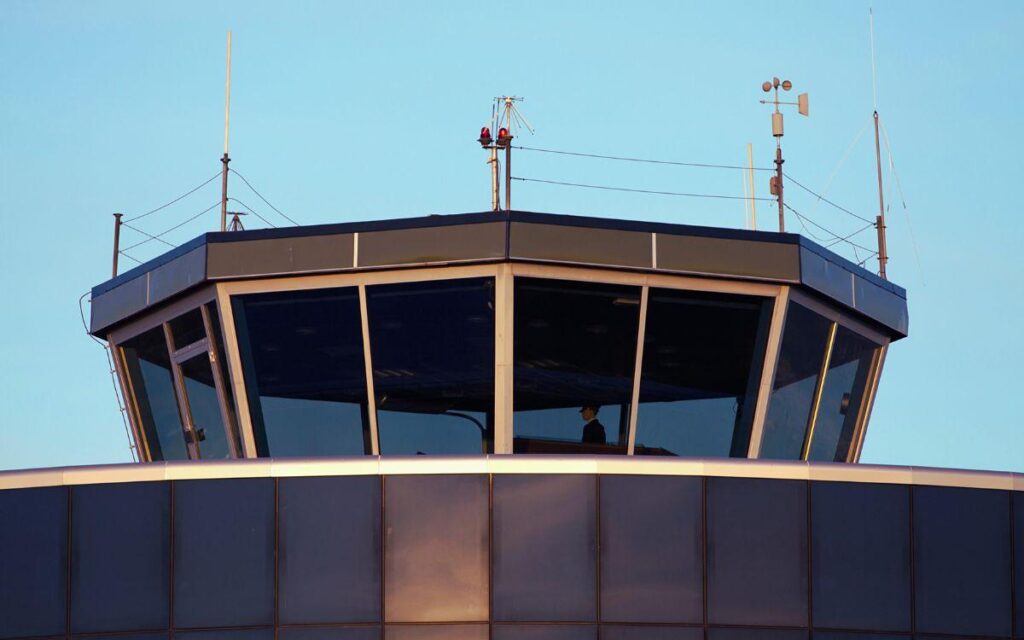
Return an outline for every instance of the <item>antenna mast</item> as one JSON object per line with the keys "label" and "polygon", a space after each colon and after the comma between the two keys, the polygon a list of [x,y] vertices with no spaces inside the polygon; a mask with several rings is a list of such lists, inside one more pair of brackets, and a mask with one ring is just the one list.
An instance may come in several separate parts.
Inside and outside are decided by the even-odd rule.
{"label": "antenna mast", "polygon": [[772,116],[772,131],[777,143],[775,165],[776,163],[776,175],[770,179],[770,194],[777,196],[779,215],[779,232],[785,232],[783,188],[783,177],[782,166],[784,162],[781,149],[781,139],[784,133],[783,116],[779,108],[780,105],[797,105],[799,114],[806,116],[809,114],[808,105],[808,93],[800,94],[796,103],[779,101],[778,96],[778,90],[780,85],[785,92],[791,90],[793,84],[787,80],[780,82],[779,77],[774,77],[771,82],[767,81],[762,84],[762,90],[766,93],[774,91],[774,100],[761,100],[760,104],[771,104],[775,106],[775,110]]}
{"label": "antenna mast", "polygon": [[222,195],[220,229],[222,232],[227,230],[228,174],[228,167],[230,160],[228,151],[229,149],[229,127],[230,105],[231,75],[231,59],[232,37],[231,31],[227,32],[226,77],[225,104],[224,137],[224,152],[221,160],[222,164]]}
{"label": "antenna mast", "polygon": [[[490,154],[488,162],[491,166],[492,202],[492,210],[496,211],[500,210],[500,202],[497,152],[499,148],[505,150],[505,210],[511,210],[510,196],[511,190],[511,142],[514,136],[512,130],[514,126],[524,126],[532,135],[534,131],[529,123],[516,107],[514,102],[521,102],[524,98],[513,96],[495,97],[492,111],[491,126],[482,127],[478,141],[484,149],[489,150]],[[497,127],[497,139],[493,138],[491,134],[491,127]]]}
{"label": "antenna mast", "polygon": [[879,125],[879,115],[877,107],[876,71],[875,62],[873,28],[873,12],[869,7],[869,25],[871,45],[873,104],[874,108],[873,115],[875,138],[877,175],[879,202],[879,214],[876,218],[876,225],[878,243],[879,276],[887,280],[886,265],[888,260],[887,249],[884,198],[882,168],[880,154]]}

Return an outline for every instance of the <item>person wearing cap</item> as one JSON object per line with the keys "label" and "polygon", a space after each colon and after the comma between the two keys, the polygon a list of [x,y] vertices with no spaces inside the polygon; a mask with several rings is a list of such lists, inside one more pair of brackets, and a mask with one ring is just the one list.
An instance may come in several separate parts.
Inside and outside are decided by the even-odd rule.
{"label": "person wearing cap", "polygon": [[604,427],[597,419],[597,414],[600,408],[598,405],[584,405],[580,411],[581,417],[585,424],[583,430],[582,443],[597,444],[606,444],[606,435]]}

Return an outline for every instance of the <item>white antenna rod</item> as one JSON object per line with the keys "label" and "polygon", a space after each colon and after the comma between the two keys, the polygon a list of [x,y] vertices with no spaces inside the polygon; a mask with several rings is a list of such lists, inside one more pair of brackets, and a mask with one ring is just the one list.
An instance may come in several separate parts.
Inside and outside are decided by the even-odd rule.
{"label": "white antenna rod", "polygon": [[872,77],[873,103],[873,110],[877,111],[877,97],[876,74],[875,51],[874,47],[873,24],[873,9],[869,6],[869,22],[870,44],[871,57]]}
{"label": "white antenna rod", "polygon": [[222,194],[220,231],[227,231],[228,173],[228,165],[230,160],[228,152],[229,142],[230,86],[231,88],[231,56],[232,34],[228,30],[227,39],[226,73],[225,112],[224,137],[224,153],[222,159]]}
{"label": "white antenna rod", "polygon": [[757,227],[756,206],[754,173],[753,164],[753,160],[752,143],[748,143],[748,165],[750,192],[749,190],[751,213],[751,229],[756,231]]}
{"label": "white antenna rod", "polygon": [[231,86],[231,63],[232,35],[231,31],[228,31],[227,38],[226,71],[225,109],[224,144],[224,154],[227,155],[229,151],[229,126],[230,108]]}

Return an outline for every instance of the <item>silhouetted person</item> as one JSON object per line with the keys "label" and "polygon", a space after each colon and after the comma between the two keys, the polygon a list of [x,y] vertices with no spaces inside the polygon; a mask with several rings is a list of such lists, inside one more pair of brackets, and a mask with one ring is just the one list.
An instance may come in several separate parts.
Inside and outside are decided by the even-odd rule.
{"label": "silhouetted person", "polygon": [[580,411],[581,417],[585,424],[582,437],[582,443],[599,444],[606,444],[606,436],[604,426],[597,420],[597,414],[600,407],[595,405],[583,406]]}

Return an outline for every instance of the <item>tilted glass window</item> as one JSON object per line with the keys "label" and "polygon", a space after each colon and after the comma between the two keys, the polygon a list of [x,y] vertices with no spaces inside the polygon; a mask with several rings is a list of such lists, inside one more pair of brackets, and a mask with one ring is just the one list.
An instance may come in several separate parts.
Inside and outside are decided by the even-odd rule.
{"label": "tilted glass window", "polygon": [[772,310],[772,300],[755,297],[657,289],[650,289],[648,300],[637,424],[635,453],[653,455],[717,456],[746,457]]}
{"label": "tilted glass window", "polygon": [[188,458],[168,349],[163,327],[159,326],[121,343],[126,371],[132,388],[136,408],[151,460],[179,460]]}
{"label": "tilted glass window", "polygon": [[807,456],[808,460],[844,462],[847,458],[871,373],[875,354],[880,346],[843,326],[838,326],[831,353]]}
{"label": "tilted glass window", "polygon": [[245,295],[232,298],[232,304],[258,456],[357,455],[370,452],[368,408],[361,323],[357,287]]}
{"label": "tilted glass window", "polygon": [[213,366],[219,367],[225,405],[225,410],[230,426],[229,433],[235,444],[235,448],[239,453],[239,457],[244,457],[238,426],[238,419],[235,404],[233,386],[231,381],[220,318],[216,305],[211,303],[207,305],[212,332],[211,338],[215,344],[213,351],[214,360]]}
{"label": "tilted glass window", "polygon": [[514,294],[514,449],[516,453],[626,453],[639,317],[640,287],[526,278],[516,278]]}
{"label": "tilted glass window", "polygon": [[380,449],[381,454],[478,454],[493,452],[495,332],[494,307],[494,281],[491,277],[371,286],[366,288],[367,305]]}
{"label": "tilted glass window", "polygon": [[198,355],[180,363],[181,373],[193,425],[199,436],[198,449],[201,459],[231,458],[231,451],[228,442],[208,352],[204,350]]}
{"label": "tilted glass window", "polygon": [[795,460],[801,459],[808,425],[832,325],[831,321],[796,303],[789,303],[773,389],[765,422],[760,457]]}

